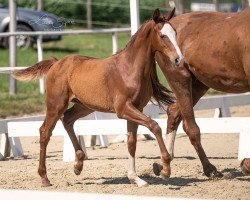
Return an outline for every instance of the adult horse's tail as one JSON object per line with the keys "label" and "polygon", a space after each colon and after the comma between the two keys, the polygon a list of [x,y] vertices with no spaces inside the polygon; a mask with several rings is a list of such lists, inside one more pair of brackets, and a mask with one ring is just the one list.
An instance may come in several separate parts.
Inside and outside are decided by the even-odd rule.
{"label": "adult horse's tail", "polygon": [[20,70],[16,70],[11,73],[11,75],[15,78],[19,80],[25,81],[29,81],[35,79],[36,79],[42,76],[45,76],[51,67],[58,59],[57,59],[53,57],[53,58],[39,62],[32,66],[28,68]]}
{"label": "adult horse's tail", "polygon": [[156,70],[156,65],[151,72],[151,79],[153,90],[153,98],[159,105],[159,106],[163,107],[163,105],[168,105],[174,102],[174,97],[173,97],[169,94],[172,93],[171,91],[166,88],[166,87],[161,84],[158,78]]}

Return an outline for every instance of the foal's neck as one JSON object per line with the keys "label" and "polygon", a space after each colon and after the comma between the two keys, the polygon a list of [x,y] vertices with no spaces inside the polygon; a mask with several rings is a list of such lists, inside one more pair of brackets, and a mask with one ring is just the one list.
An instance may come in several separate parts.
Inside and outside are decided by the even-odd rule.
{"label": "foal's neck", "polygon": [[152,21],[148,21],[143,25],[133,37],[127,46],[124,53],[125,53],[129,65],[135,70],[144,74],[145,75],[150,73],[152,69],[152,65],[155,60],[155,52],[153,51],[151,37],[152,25]]}

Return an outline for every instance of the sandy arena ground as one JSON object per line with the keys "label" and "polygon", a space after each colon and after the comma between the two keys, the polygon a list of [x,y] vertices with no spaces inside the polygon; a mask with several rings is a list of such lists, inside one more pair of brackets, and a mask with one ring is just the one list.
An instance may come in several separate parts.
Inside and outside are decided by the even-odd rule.
{"label": "sandy arena ground", "polygon": [[[39,140],[37,137],[21,139],[25,155],[25,159],[17,159],[9,158],[5,161],[0,161],[0,189],[18,189],[79,192],[92,193],[103,193],[122,194],[173,197],[199,198],[222,199],[250,199],[250,177],[244,176],[241,172],[239,167],[240,163],[237,159],[238,149],[239,134],[202,134],[202,143],[209,160],[226,176],[219,180],[211,180],[204,176],[201,165],[195,151],[186,135],[178,135],[176,140],[175,151],[175,158],[171,164],[172,170],[172,176],[167,180],[162,180],[154,175],[152,171],[152,164],[160,159],[159,149],[156,141],[139,141],[137,147],[136,164],[138,175],[150,184],[148,187],[139,188],[130,184],[126,176],[127,170],[127,150],[126,143],[120,143],[112,144],[107,148],[102,148],[96,147],[87,149],[89,159],[85,161],[82,175],[76,176],[73,171],[73,163],[67,163],[62,161],[62,157],[63,141],[62,137],[52,137],[48,147],[47,156],[47,164],[48,176],[53,186],[46,188],[40,188],[40,178],[37,173],[39,153]],[[241,114],[238,114],[239,108],[232,112],[234,116],[247,116],[250,109],[242,108]],[[207,112],[208,116],[213,113]],[[204,113],[197,114],[203,115]]]}

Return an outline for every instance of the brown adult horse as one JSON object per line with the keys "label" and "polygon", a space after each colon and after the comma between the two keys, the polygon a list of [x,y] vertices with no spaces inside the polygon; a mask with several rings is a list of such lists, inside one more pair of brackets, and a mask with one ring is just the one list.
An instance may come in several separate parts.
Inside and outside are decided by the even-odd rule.
{"label": "brown adult horse", "polygon": [[[81,173],[85,156],[78,142],[72,126],[76,120],[91,113],[95,110],[105,112],[115,112],[119,118],[127,119],[129,160],[128,177],[132,183],[142,186],[148,184],[136,175],[135,166],[136,135],[138,124],[143,125],[150,129],[156,137],[160,148],[163,164],[162,176],[168,177],[170,173],[170,166],[164,163],[169,163],[170,157],[163,142],[161,129],[157,123],[149,117],[142,113],[143,108],[153,96],[158,102],[168,104],[172,102],[171,96],[168,95],[168,90],[163,87],[159,82],[156,75],[155,54],[157,51],[167,56],[173,65],[177,66],[182,58],[180,50],[175,39],[175,32],[168,22],[175,12],[173,8],[165,18],[157,8],[153,14],[152,19],[145,22],[127,45],[124,50],[110,57],[104,59],[100,59],[76,55],[67,56],[61,60],[51,59],[40,62],[27,69],[18,71],[14,71],[13,76],[20,80],[31,80],[43,75],[47,75],[46,88],[46,115],[45,120],[40,129],[40,156],[38,172],[42,180],[42,186],[51,186],[50,182],[47,176],[45,161],[46,155],[46,148],[53,130],[57,121],[61,118],[65,128],[74,146],[77,159],[74,169],[76,175]],[[68,105],[70,101],[74,102],[74,106],[68,109]]]}
{"label": "brown adult horse", "polygon": [[[185,58],[185,62],[176,67],[168,64],[168,59],[162,53],[157,53],[156,58],[173,91],[176,95],[177,101],[169,106],[167,110],[168,116],[168,121],[167,134],[168,140],[167,149],[173,159],[173,150],[175,137],[177,128],[181,120],[183,120],[183,127],[196,151],[201,161],[205,175],[209,177],[222,177],[221,173],[217,171],[216,167],[210,163],[202,147],[200,137],[200,130],[196,123],[193,110],[193,107],[209,88],[213,88],[217,90],[232,93],[241,93],[250,91],[250,25],[249,21],[250,17],[250,7],[238,13],[201,12],[184,14],[174,18],[170,22],[177,32],[177,42]],[[243,172],[250,174],[250,162],[246,159],[242,166]],[[162,167],[155,163],[154,168],[155,173],[158,174],[158,170]]]}

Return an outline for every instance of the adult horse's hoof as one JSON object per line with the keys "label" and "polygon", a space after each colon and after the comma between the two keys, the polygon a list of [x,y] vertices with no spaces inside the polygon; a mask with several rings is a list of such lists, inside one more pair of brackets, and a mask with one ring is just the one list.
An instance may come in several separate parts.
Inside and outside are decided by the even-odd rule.
{"label": "adult horse's hoof", "polygon": [[203,167],[204,174],[209,178],[212,179],[216,179],[224,177],[222,176],[224,175],[220,172],[216,170],[218,169],[213,165],[211,163],[208,167],[207,165],[206,168]]}
{"label": "adult horse's hoof", "polygon": [[220,172],[216,170],[214,170],[214,171],[210,173],[208,177],[211,179],[215,179],[222,178],[224,175]]}
{"label": "adult horse's hoof", "polygon": [[245,158],[241,163],[241,165],[240,166],[242,171],[245,175],[250,176],[250,158]]}

